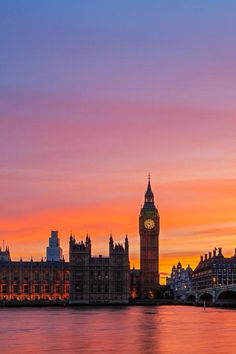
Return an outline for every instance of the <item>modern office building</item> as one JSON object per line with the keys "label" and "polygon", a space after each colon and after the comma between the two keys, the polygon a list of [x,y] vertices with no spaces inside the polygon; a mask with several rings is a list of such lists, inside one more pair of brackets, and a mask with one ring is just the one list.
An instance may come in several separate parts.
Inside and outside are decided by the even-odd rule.
{"label": "modern office building", "polygon": [[60,240],[58,236],[58,231],[51,231],[51,236],[49,239],[49,245],[47,248],[46,253],[46,257],[47,261],[61,261],[63,258],[62,252],[62,248],[60,246]]}

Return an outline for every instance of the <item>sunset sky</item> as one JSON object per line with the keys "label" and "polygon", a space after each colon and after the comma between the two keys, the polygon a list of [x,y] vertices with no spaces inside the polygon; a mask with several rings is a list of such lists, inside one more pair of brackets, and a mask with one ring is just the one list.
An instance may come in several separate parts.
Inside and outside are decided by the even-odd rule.
{"label": "sunset sky", "polygon": [[44,256],[51,228],[58,230],[66,259],[68,259],[68,237],[72,231],[79,240],[87,233],[91,234],[93,254],[108,254],[108,236],[112,231],[115,241],[123,241],[127,232],[130,242],[131,265],[138,266],[139,252],[138,218],[146,187],[149,172],[161,219],[160,248],[160,269],[163,277],[179,259],[185,265],[196,266],[201,254],[222,246],[224,255],[232,255],[236,246],[236,39],[236,1],[200,0],[162,0],[77,1],[67,0],[35,1],[13,0],[0,2],[0,238],[9,245],[13,259],[40,259]]}

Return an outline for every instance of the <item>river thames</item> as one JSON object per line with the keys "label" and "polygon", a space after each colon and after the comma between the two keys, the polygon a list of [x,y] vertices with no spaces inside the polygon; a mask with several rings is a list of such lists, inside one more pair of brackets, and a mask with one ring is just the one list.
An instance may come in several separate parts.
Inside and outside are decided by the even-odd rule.
{"label": "river thames", "polygon": [[173,354],[188,353],[227,354],[236,352],[235,347],[236,312],[234,310],[211,308],[204,309],[199,307],[169,306],[149,307],[133,307],[128,307],[47,308],[6,308],[0,310],[0,353],[7,353],[112,353],[169,353]]}

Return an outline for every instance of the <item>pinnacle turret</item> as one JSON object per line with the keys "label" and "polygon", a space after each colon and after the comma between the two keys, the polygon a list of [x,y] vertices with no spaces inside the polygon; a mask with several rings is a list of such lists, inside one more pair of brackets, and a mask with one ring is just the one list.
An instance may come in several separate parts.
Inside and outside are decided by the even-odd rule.
{"label": "pinnacle turret", "polygon": [[145,203],[154,203],[154,195],[151,188],[150,175],[149,173],[148,178],[148,184],[147,189],[145,195]]}

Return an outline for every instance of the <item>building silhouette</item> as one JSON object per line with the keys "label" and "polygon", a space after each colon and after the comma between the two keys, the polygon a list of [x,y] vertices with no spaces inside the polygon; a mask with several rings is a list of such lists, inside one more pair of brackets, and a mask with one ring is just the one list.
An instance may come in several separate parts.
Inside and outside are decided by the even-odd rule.
{"label": "building silhouette", "polygon": [[145,193],[144,202],[140,212],[139,219],[140,250],[140,269],[136,269],[133,267],[130,272],[130,293],[132,299],[140,298],[143,299],[154,298],[158,292],[159,286],[159,242],[160,220],[159,213],[154,201],[154,195],[151,186],[150,177],[149,175],[147,189]]}
{"label": "building silhouette", "polygon": [[74,237],[70,236],[70,304],[93,304],[105,303],[109,304],[116,303],[128,303],[130,290],[129,287],[129,254],[128,237],[125,238],[125,244],[114,244],[112,236],[110,237],[109,246],[109,257],[104,257],[100,254],[98,257],[92,256],[91,249],[91,241],[89,236],[87,236],[85,242],[82,241],[77,243]]}
{"label": "building silhouette", "polygon": [[185,299],[186,294],[192,287],[192,275],[193,271],[189,264],[186,268],[182,267],[181,262],[178,262],[177,266],[173,265],[170,277],[166,277],[166,283],[170,288],[173,294],[175,299],[181,299],[179,300]]}
{"label": "building silhouette", "polygon": [[192,277],[193,289],[197,291],[202,289],[229,285],[236,284],[236,248],[234,256],[230,257],[224,257],[222,252],[222,248],[218,248],[201,257],[200,261],[196,268],[194,269]]}
{"label": "building silhouette", "polygon": [[158,286],[159,286],[159,237],[160,221],[159,214],[154,202],[154,195],[151,188],[150,177],[149,175],[147,190],[145,194],[145,198],[143,207],[141,209],[139,220],[140,248],[140,264],[141,286],[141,297],[154,297]]}
{"label": "building silhouette", "polygon": [[0,251],[0,300],[65,300],[73,304],[98,304],[127,303],[130,298],[154,298],[159,285],[159,214],[154,202],[154,198],[149,177],[144,203],[139,216],[140,254],[140,269],[130,269],[129,256],[129,244],[127,235],[123,244],[114,242],[110,235],[108,257],[92,256],[92,246],[90,238],[87,234],[85,241],[76,242],[75,236],[70,235],[69,246],[69,262],[65,262],[60,245],[60,240],[58,236],[58,231],[52,231],[49,240],[49,245],[46,250],[46,262],[43,257],[40,261],[15,261],[11,260],[9,248],[4,246]]}
{"label": "building silhouette", "polygon": [[29,261],[11,261],[9,247],[5,249],[0,250],[0,300],[68,300],[69,296],[69,264],[63,260],[59,261],[49,261],[45,262],[43,259],[37,263],[32,259]]}

